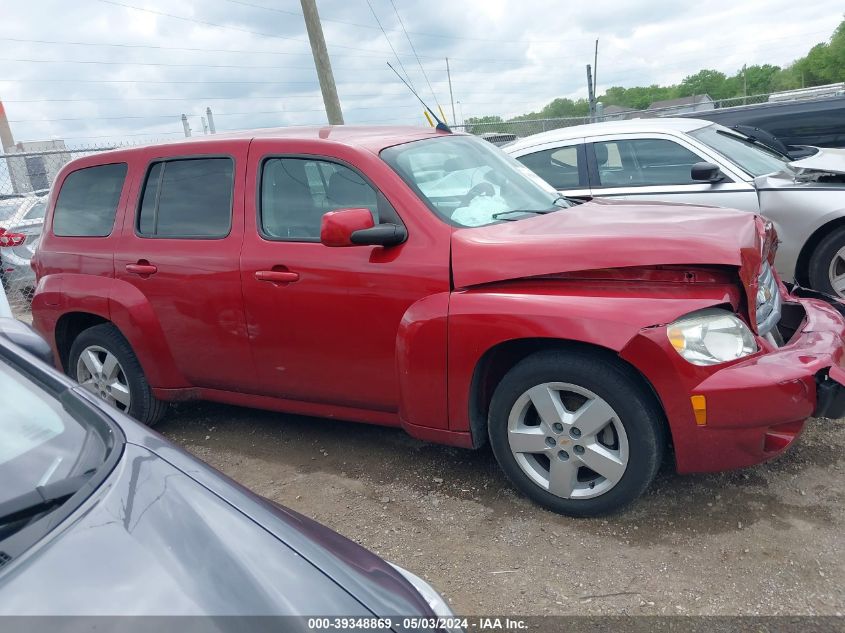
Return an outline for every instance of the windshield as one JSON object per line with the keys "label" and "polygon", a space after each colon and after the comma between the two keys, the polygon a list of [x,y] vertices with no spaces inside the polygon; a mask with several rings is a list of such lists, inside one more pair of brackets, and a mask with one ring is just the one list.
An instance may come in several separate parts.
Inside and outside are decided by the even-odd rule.
{"label": "windshield", "polygon": [[520,163],[486,141],[472,136],[444,136],[404,144],[383,150],[381,156],[415,191],[438,216],[450,224],[463,227],[482,226],[501,221],[518,219],[568,206],[553,188]]}
{"label": "windshield", "polygon": [[[6,508],[25,495],[33,493],[37,487],[47,486],[96,469],[105,460],[107,449],[99,434],[67,413],[58,400],[4,361],[0,359],[0,401],[4,402],[0,422],[0,508]],[[55,504],[35,513],[18,513],[13,520],[6,516],[0,516],[0,541],[59,506]]]}
{"label": "windshield", "polygon": [[711,125],[689,132],[689,134],[736,164],[751,175],[755,177],[789,169],[786,159],[775,152],[752,142],[740,134],[718,125]]}

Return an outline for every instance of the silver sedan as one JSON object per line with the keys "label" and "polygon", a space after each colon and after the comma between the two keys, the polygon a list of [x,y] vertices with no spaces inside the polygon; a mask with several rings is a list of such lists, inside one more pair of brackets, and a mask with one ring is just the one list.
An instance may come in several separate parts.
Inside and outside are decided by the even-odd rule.
{"label": "silver sedan", "polygon": [[501,148],[569,197],[606,197],[636,200],[653,200],[721,206],[746,210],[761,214],[773,222],[781,240],[775,264],[783,279],[845,298],[845,150],[821,148],[809,157],[794,161],[750,137],[708,121],[694,119],[660,118],[607,122],[564,128],[527,137]]}

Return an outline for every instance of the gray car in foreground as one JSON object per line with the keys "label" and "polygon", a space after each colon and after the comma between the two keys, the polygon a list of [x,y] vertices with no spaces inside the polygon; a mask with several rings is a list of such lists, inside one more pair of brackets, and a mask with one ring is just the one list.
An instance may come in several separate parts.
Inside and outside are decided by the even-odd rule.
{"label": "gray car in foreground", "polygon": [[636,200],[654,200],[734,208],[758,213],[772,221],[781,240],[775,262],[782,279],[845,298],[845,150],[822,148],[810,157],[794,161],[750,137],[708,121],[683,118],[658,118],[605,122],[560,129],[526,137],[502,148],[567,196],[586,198],[603,197]]}
{"label": "gray car in foreground", "polygon": [[285,622],[284,630],[312,630],[330,625],[315,625],[308,616],[390,618],[393,630],[409,629],[403,617],[452,616],[441,597],[422,580],[308,518],[258,497],[155,433],[95,399],[73,383],[9,341],[11,337],[40,355],[49,352],[25,336],[27,327],[8,318],[8,307],[0,290],[0,483],[0,615],[185,615],[302,616]]}

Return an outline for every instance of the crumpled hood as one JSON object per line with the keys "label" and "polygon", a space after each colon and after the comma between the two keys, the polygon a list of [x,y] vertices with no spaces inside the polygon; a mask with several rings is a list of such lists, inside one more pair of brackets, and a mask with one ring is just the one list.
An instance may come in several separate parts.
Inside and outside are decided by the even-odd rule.
{"label": "crumpled hood", "polygon": [[809,172],[821,172],[829,174],[845,174],[845,149],[821,148],[817,148],[818,152],[811,156],[798,160],[790,162],[789,165],[796,170],[799,177],[805,175]]}
{"label": "crumpled hood", "polygon": [[623,267],[669,265],[726,265],[740,267],[740,276],[747,287],[755,284],[762,257],[763,220],[753,214],[730,209],[652,202],[643,204],[618,201],[596,200],[557,212],[483,227],[457,229],[452,236],[452,262],[455,288],[464,288],[480,284],[558,273]]}

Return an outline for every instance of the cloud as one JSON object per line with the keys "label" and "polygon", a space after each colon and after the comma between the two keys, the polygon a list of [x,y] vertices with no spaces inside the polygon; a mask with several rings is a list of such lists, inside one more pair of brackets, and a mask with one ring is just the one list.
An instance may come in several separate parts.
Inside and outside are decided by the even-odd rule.
{"label": "cloud", "polygon": [[[65,138],[70,145],[180,136],[180,114],[188,114],[195,133],[201,132],[200,116],[208,105],[213,109],[218,130],[326,122],[299,3],[294,0],[196,0],[174,3],[163,0],[101,0],[71,4],[58,0],[46,0],[36,3],[6,3],[0,27],[0,90],[17,140]],[[841,19],[841,1],[818,0],[795,11],[793,2],[785,0],[750,0],[710,11],[698,4],[658,0],[619,1],[612,4],[564,3],[557,0],[467,0],[460,2],[370,0],[416,89],[430,101],[429,82],[451,120],[445,58],[449,56],[458,118],[492,113],[506,116],[536,110],[553,98],[585,96],[585,64],[592,62],[594,40],[599,37],[598,92],[612,85],[673,83],[705,66],[731,73],[746,63],[788,63],[828,37]],[[385,64],[395,59],[365,0],[317,0],[347,123],[424,124],[420,107]],[[423,73],[394,10],[394,3],[425,69]]]}

